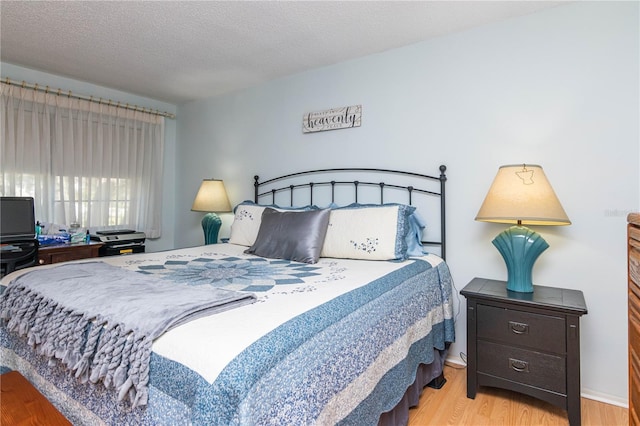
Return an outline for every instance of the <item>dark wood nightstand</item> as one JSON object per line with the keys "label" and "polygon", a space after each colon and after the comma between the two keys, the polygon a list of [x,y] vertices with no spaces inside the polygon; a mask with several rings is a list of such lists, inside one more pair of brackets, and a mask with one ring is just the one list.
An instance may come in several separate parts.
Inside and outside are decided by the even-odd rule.
{"label": "dark wood nightstand", "polygon": [[570,425],[577,426],[581,424],[580,381],[580,341],[579,318],[588,312],[582,291],[550,287],[534,286],[534,293],[520,293],[507,290],[505,281],[474,278],[460,293],[467,298],[467,397],[474,400],[478,387],[483,385],[508,389],[535,397],[567,410]]}
{"label": "dark wood nightstand", "polygon": [[40,246],[38,250],[38,264],[43,265],[75,260],[77,260],[98,257],[100,247],[102,247],[104,243],[91,241],[89,244],[84,243],[44,246]]}

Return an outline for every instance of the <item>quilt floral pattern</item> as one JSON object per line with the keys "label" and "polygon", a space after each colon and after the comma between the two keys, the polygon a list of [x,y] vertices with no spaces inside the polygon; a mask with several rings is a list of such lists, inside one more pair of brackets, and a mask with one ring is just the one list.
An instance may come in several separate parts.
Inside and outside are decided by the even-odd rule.
{"label": "quilt floral pattern", "polygon": [[[190,285],[209,285],[234,290],[264,293],[278,286],[302,284],[311,277],[320,277],[325,267],[319,264],[313,265],[285,260],[256,257],[243,257],[233,256],[220,258],[208,257],[194,257],[184,256],[180,258],[174,258],[159,262],[146,262],[142,264],[129,265],[129,268],[145,274],[153,274],[167,280]],[[334,280],[340,279],[338,275],[332,269],[332,263],[328,261],[327,266]]]}

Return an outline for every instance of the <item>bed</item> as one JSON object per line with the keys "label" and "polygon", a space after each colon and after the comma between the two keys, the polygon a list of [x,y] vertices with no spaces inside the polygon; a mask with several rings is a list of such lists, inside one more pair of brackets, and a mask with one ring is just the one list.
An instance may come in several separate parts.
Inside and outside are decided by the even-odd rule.
{"label": "bed", "polygon": [[[437,176],[377,169],[326,169],[289,174],[263,181],[254,177],[255,198],[236,205],[229,242],[163,252],[111,257],[20,270],[4,277],[0,334],[2,370],[17,370],[27,378],[74,424],[239,424],[407,424],[409,406],[415,406],[424,385],[439,387],[445,384],[442,369],[448,346],[454,339],[452,280],[445,260],[445,166]],[[90,334],[97,330],[96,339],[108,334],[109,323],[89,314],[86,324],[67,316],[72,309],[61,303],[49,330],[38,335],[42,314],[28,316],[57,297],[77,280],[64,278],[68,275],[97,278],[108,286],[114,281],[132,277],[156,289],[166,286],[184,293],[204,289],[246,295],[237,306],[226,308],[168,327],[149,344],[148,367],[139,387],[120,392],[110,366],[114,362],[100,352],[91,355],[89,362],[104,367],[71,375],[60,345],[71,340],[55,335],[61,323],[74,323],[86,355]],[[90,299],[99,300],[102,282],[81,288]],[[154,303],[137,301],[141,316]],[[131,342],[136,328],[119,341]]]}

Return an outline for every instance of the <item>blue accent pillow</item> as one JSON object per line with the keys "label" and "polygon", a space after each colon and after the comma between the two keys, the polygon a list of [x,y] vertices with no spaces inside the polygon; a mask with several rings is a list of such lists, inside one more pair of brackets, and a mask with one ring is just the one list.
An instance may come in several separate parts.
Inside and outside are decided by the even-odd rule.
{"label": "blue accent pillow", "polygon": [[426,226],[426,222],[416,209],[409,217],[409,228],[406,236],[407,250],[407,257],[419,257],[425,254],[422,243],[422,234]]}
{"label": "blue accent pillow", "polygon": [[259,204],[254,202],[250,200],[245,200],[234,207],[233,212],[235,213],[237,209],[241,206],[245,205],[261,207],[268,207],[279,210],[296,211],[300,211],[319,210],[320,208],[314,205],[296,206],[282,206],[274,204]]}

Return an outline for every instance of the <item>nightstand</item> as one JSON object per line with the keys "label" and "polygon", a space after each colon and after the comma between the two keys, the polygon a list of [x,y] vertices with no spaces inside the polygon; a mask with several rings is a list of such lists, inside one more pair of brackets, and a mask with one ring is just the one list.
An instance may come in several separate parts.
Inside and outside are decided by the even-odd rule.
{"label": "nightstand", "polygon": [[474,400],[478,386],[489,386],[507,389],[535,397],[567,410],[570,425],[577,426],[581,424],[580,379],[580,341],[579,318],[588,312],[582,291],[550,287],[534,286],[534,293],[520,293],[507,290],[505,281],[474,278],[460,293],[467,298],[467,397]]}

